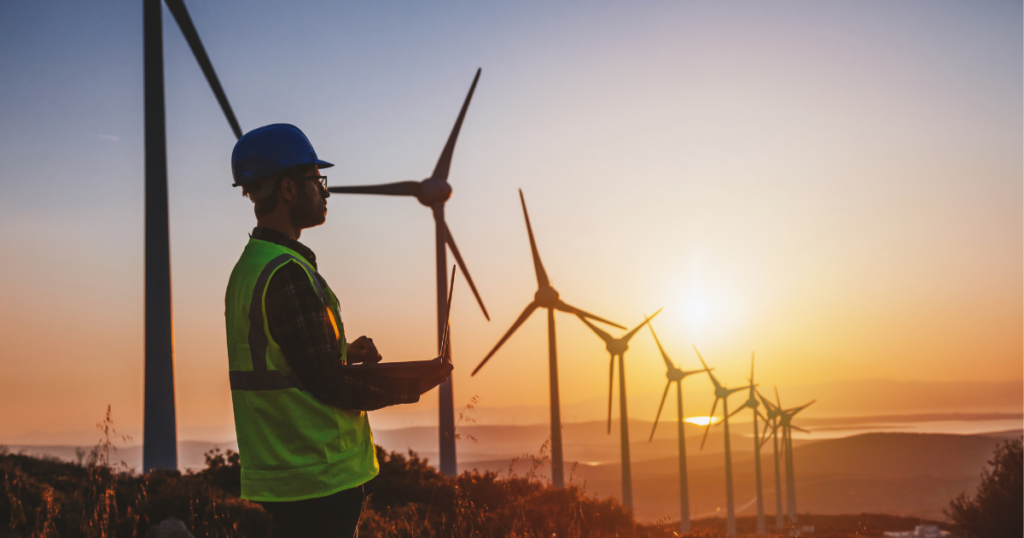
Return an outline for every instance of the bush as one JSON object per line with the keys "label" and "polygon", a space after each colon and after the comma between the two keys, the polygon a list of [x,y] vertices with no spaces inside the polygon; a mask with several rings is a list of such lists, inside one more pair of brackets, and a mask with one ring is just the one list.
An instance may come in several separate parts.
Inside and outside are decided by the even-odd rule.
{"label": "bush", "polygon": [[390,538],[477,537],[568,537],[591,538],[618,536],[672,536],[672,532],[659,526],[638,526],[628,511],[614,499],[598,500],[586,497],[578,487],[554,488],[533,475],[500,477],[494,472],[466,472],[455,478],[443,476],[411,450],[407,456],[394,452],[389,454],[378,447],[378,460],[381,465],[380,475],[366,485],[368,500],[360,524],[360,534]]}
{"label": "bush", "polygon": [[981,483],[973,499],[962,493],[951,501],[949,508],[943,511],[951,520],[957,534],[964,538],[976,538],[1019,537],[1024,536],[1024,449],[1022,445],[1023,437],[1001,443],[988,463],[991,467],[983,470]]}
{"label": "bush", "polygon": [[[197,473],[182,474],[176,471],[156,471],[141,475],[109,466],[106,450],[95,450],[85,465],[19,455],[0,455],[0,537],[56,536],[97,538],[142,536],[154,525],[174,516],[197,537],[267,537],[271,518],[259,505],[239,499],[240,466],[237,452],[213,450],[206,454],[207,468]],[[445,477],[414,453],[387,453],[377,446],[381,474],[365,486],[368,498],[359,526],[362,535],[389,538],[553,537],[578,538],[628,537],[657,538],[675,536],[676,525],[637,525],[629,512],[614,499],[599,500],[586,497],[582,490],[574,486],[556,489],[537,477],[536,467],[524,476],[469,472],[457,477]],[[712,537],[722,534],[714,529],[697,529],[689,536]]]}
{"label": "bush", "polygon": [[219,537],[265,537],[269,526],[269,515],[260,507],[229,494],[212,483],[208,475],[194,474],[183,475],[176,471],[155,471],[141,476],[95,464],[86,466],[19,455],[0,456],[0,536],[70,536],[92,538],[143,536],[150,527],[170,517],[179,518],[196,536]]}

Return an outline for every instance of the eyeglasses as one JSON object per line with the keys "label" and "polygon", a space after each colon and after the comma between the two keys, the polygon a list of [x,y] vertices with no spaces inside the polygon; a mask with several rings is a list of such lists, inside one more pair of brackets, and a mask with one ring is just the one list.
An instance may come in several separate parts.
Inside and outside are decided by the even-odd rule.
{"label": "eyeglasses", "polygon": [[317,180],[320,184],[322,188],[326,191],[328,186],[327,181],[327,176],[322,175],[318,176],[300,176],[295,179],[310,180]]}

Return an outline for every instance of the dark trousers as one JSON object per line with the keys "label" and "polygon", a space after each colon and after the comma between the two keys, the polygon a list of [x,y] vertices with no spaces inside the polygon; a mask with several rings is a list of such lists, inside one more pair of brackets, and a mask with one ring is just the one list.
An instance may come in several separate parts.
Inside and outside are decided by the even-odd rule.
{"label": "dark trousers", "polygon": [[262,502],[258,503],[272,516],[272,538],[350,538],[356,536],[356,528],[361,512],[364,499],[363,487],[359,486],[324,497],[290,502]]}

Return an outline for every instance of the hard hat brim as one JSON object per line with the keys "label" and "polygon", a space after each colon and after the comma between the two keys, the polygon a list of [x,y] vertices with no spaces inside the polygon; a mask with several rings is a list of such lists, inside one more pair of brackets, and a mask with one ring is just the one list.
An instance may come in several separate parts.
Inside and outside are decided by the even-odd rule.
{"label": "hard hat brim", "polygon": [[[320,159],[316,159],[316,160],[309,163],[305,163],[291,168],[297,168],[303,166],[316,165],[319,169],[323,169],[328,168],[335,166],[334,164]],[[233,187],[243,186],[249,183],[260,180],[266,178],[255,178],[245,182],[237,182],[232,184],[232,188]],[[278,172],[278,175],[287,171]]]}

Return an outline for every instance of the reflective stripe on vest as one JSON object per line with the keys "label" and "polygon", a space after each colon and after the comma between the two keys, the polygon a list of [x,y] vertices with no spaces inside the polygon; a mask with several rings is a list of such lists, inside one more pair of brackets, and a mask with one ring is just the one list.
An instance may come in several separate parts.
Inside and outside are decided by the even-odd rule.
{"label": "reflective stripe on vest", "polygon": [[[315,274],[315,270],[303,259],[289,254],[282,254],[271,261],[260,274],[257,280],[250,306],[249,315],[250,324],[248,336],[248,341],[252,357],[253,371],[229,371],[230,389],[251,391],[268,390],[278,390],[294,388],[301,390],[306,390],[298,377],[294,375],[285,375],[278,371],[268,371],[266,357],[268,343],[263,324],[264,316],[262,294],[271,275],[284,264],[293,261],[302,265],[311,274]],[[317,279],[313,276],[312,280],[318,295],[323,303],[327,303],[325,292]]]}

